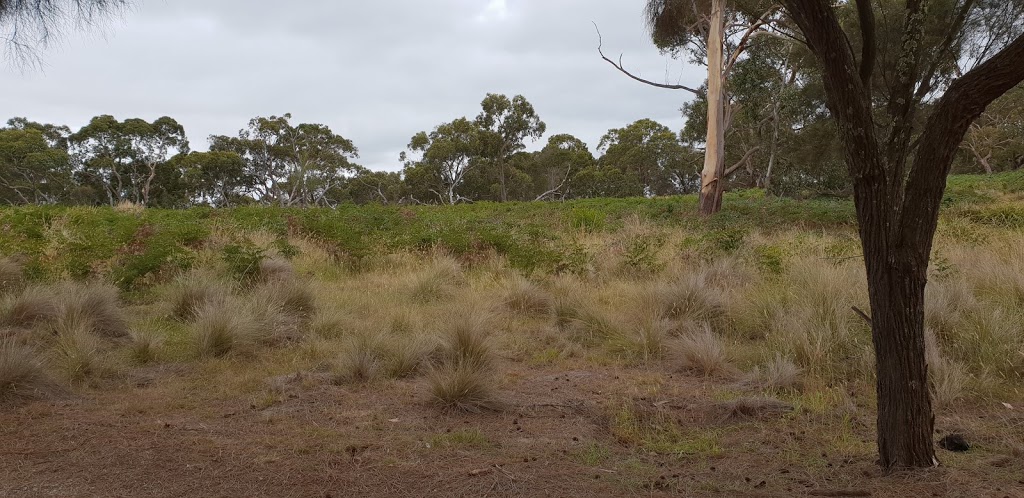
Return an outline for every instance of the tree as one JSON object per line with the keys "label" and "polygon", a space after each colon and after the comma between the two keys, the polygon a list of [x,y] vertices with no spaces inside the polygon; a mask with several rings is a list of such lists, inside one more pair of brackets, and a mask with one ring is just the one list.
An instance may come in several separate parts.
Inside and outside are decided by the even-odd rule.
{"label": "tree", "polygon": [[483,136],[484,132],[476,123],[465,118],[460,118],[451,122],[439,125],[430,133],[420,132],[411,138],[408,148],[410,152],[421,155],[419,160],[407,160],[408,156],[404,151],[400,159],[406,163],[404,174],[407,183],[412,189],[412,196],[430,194],[442,203],[454,205],[461,201],[472,200],[460,194],[460,189],[468,173],[479,164],[479,158],[484,149]]}
{"label": "tree", "polygon": [[1024,107],[1024,87],[1018,87],[992,103],[979,119],[972,124],[962,147],[970,156],[974,163],[986,173],[990,174],[997,170],[1014,170],[1024,167]]}
{"label": "tree", "polygon": [[76,23],[80,25],[93,25],[105,17],[118,13],[128,5],[127,0],[0,0],[0,34],[6,42],[5,47],[10,58],[24,63],[36,62],[36,50],[44,46],[65,27]]}
{"label": "tree", "polygon": [[129,200],[148,206],[153,182],[158,174],[157,169],[164,166],[172,155],[189,152],[189,145],[183,127],[172,118],[162,117],[150,123],[140,119],[130,119],[120,122],[110,115],[94,117],[85,127],[69,137],[72,149],[81,166],[77,173],[82,183],[95,186],[99,190],[106,192],[108,202],[112,205],[123,200]]}
{"label": "tree", "polygon": [[49,204],[61,201],[72,183],[71,164],[66,145],[67,128],[32,123],[19,117],[9,121],[7,128],[0,129],[0,200],[9,204]]}
{"label": "tree", "polygon": [[777,7],[774,3],[760,0],[737,0],[729,4],[724,0],[648,0],[645,10],[645,18],[653,40],[662,51],[677,55],[684,50],[688,51],[696,62],[704,63],[708,69],[708,78],[704,91],[682,85],[659,84],[634,76],[624,68],[621,60],[617,63],[601,54],[602,58],[633,79],[662,88],[685,90],[697,95],[704,93],[707,101],[707,123],[705,143],[705,160],[701,175],[699,211],[707,216],[720,210],[725,180],[725,133],[729,123],[727,83],[730,73],[743,54],[755,34],[770,27],[779,20]]}
{"label": "tree", "polygon": [[563,199],[570,195],[573,189],[572,178],[577,173],[591,167],[595,164],[595,159],[585,143],[572,135],[560,134],[549,137],[548,144],[535,156],[533,177],[534,189],[534,200],[557,199]]}
{"label": "tree", "polygon": [[281,116],[257,117],[250,120],[248,128],[241,130],[237,137],[210,136],[211,151],[232,152],[244,159],[246,174],[250,180],[255,194],[261,202],[292,206],[324,205],[330,203],[326,196],[343,178],[344,174],[354,171],[355,166],[350,160],[358,157],[358,150],[351,141],[335,133],[327,126],[320,124],[301,124],[294,126],[290,123],[291,113]]}
{"label": "tree", "polygon": [[694,166],[692,153],[682,145],[675,133],[665,126],[649,119],[641,119],[623,128],[610,130],[600,140],[598,150],[604,152],[599,162],[603,168],[620,170],[624,175],[635,177],[641,190],[632,195],[652,196],[677,194],[688,190],[693,181]]}
{"label": "tree", "polygon": [[488,94],[481,103],[482,111],[477,117],[475,121],[481,130],[480,137],[484,155],[495,165],[498,172],[500,189],[500,199],[503,203],[508,200],[508,193],[506,168],[509,160],[513,155],[525,148],[525,139],[538,139],[543,136],[546,126],[536,113],[532,105],[520,94],[510,99],[502,94]]}
{"label": "tree", "polygon": [[[876,362],[878,410],[877,428],[880,463],[885,468],[925,467],[937,464],[932,438],[934,427],[925,355],[923,302],[929,259],[948,173],[965,133],[987,106],[1024,80],[1024,6],[1017,2],[907,0],[900,8],[893,2],[860,1],[836,4],[828,0],[783,0],[787,13],[797,25],[821,69],[828,107],[838,127],[854,189],[854,196],[869,288],[872,333]],[[885,40],[893,26],[898,26],[898,37]],[[883,16],[875,14],[876,6],[886,9]]]}
{"label": "tree", "polygon": [[222,151],[211,151],[209,152],[194,152],[176,157],[176,169],[181,171],[182,179],[186,186],[190,203],[211,205],[217,207],[229,207],[240,202],[247,194],[251,185],[251,179],[245,175],[245,162],[237,153]]}

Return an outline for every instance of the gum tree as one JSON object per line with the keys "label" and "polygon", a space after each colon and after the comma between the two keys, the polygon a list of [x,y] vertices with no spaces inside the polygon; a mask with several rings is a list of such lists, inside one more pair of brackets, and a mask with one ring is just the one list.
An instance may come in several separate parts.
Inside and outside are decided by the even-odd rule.
{"label": "gum tree", "polygon": [[844,148],[847,167],[851,177],[868,282],[877,376],[877,440],[881,466],[888,469],[936,466],[933,438],[934,425],[924,341],[924,296],[929,260],[947,176],[966,132],[988,105],[1024,81],[1024,2],[984,0],[929,0],[836,2],[831,0],[782,0],[788,16],[797,25],[821,70],[828,105]]}

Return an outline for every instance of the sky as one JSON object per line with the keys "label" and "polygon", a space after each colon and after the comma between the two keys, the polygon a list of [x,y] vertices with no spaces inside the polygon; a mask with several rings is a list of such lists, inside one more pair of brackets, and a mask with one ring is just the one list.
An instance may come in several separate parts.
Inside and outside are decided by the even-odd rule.
{"label": "sky", "polygon": [[600,27],[606,55],[623,60],[628,69],[652,81],[699,86],[704,78],[703,69],[661,55],[646,36],[641,16],[645,0],[294,0],[289,2],[256,0],[137,0],[130,11],[97,29],[69,33],[42,51],[42,68],[28,68],[0,62],[0,107],[8,118],[17,116],[78,129],[94,116],[108,113],[119,119],[173,117],[185,127],[193,150],[206,150],[208,135],[235,135],[254,117],[292,113],[292,123],[321,123],[354,142],[360,153],[358,163],[376,170],[400,170],[399,155],[414,134],[455,118],[477,116],[486,93],[526,96],[547,126],[548,134],[529,148],[536,151],[553,134],[570,133],[595,148],[603,133],[647,117],[678,131],[684,124],[678,108],[692,97],[686,91],[658,89],[630,80],[598,57],[594,22]]}

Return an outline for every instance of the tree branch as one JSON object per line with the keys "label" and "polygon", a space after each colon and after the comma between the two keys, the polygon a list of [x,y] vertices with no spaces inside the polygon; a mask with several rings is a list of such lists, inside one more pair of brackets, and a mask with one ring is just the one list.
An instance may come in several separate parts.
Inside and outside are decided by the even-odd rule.
{"label": "tree branch", "polygon": [[758,31],[763,26],[769,22],[768,18],[776,12],[779,7],[775,6],[766,11],[760,18],[750,25],[744,33],[737,46],[731,55],[723,70],[723,77],[727,76],[748,44],[754,33]]}
{"label": "tree branch", "polygon": [[953,159],[969,127],[985,110],[988,105],[1024,80],[1024,34],[989,59],[953,82],[935,107],[923,130],[918,151],[908,177],[900,224],[901,232],[901,243],[906,247],[922,247],[913,245],[925,242],[921,256],[926,259],[931,249],[931,236],[937,225],[942,196]]}
{"label": "tree branch", "polygon": [[754,147],[747,151],[745,155],[736,163],[725,171],[723,176],[728,177],[737,170],[751,158],[753,154],[764,147],[759,145]]}
{"label": "tree branch", "polygon": [[877,52],[876,27],[874,14],[870,0],[856,0],[856,4],[858,13],[862,38],[862,58],[860,68],[860,75],[862,83],[866,88],[870,96],[870,83],[876,60]]}
{"label": "tree branch", "polygon": [[675,85],[658,83],[641,78],[631,73],[623,67],[622,58],[621,54],[618,63],[610,59],[604,54],[602,49],[603,43],[602,37],[596,23],[594,23],[599,39],[598,51],[602,59],[624,74],[632,79],[648,85],[660,88],[676,90],[685,90],[699,96],[699,90],[682,85]]}

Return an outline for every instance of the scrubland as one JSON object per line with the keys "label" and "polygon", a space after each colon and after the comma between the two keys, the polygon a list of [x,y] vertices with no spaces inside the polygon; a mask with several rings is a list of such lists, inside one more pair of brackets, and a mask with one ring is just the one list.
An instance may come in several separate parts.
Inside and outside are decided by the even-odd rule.
{"label": "scrubland", "polygon": [[873,355],[868,322],[852,309],[870,309],[851,204],[843,200],[770,200],[755,192],[730,193],[724,215],[708,220],[694,217],[692,198],[577,201],[565,204],[485,204],[449,207],[351,207],[335,211],[256,208],[176,212],[132,209],[26,208],[0,210],[0,295],[0,495],[393,495],[613,495],[1024,496],[1024,174],[952,178],[930,268],[926,312],[929,371],[939,434],[963,433],[973,446],[966,454],[940,450],[941,467],[925,472],[885,475],[875,468]]}

